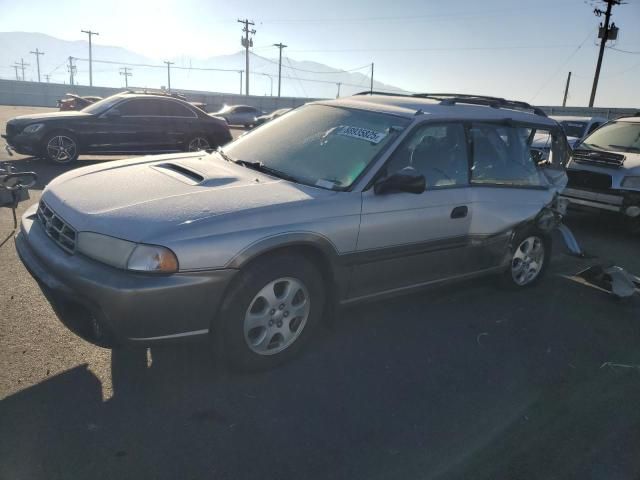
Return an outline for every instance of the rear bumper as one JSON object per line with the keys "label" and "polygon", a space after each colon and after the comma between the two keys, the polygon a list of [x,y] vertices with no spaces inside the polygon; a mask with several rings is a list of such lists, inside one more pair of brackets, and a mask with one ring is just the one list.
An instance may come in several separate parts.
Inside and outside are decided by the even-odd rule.
{"label": "rear bumper", "polygon": [[32,206],[23,217],[21,229],[15,240],[17,252],[25,266],[37,282],[59,318],[69,329],[88,341],[100,346],[111,347],[125,343],[148,344],[206,335],[222,301],[226,288],[237,271],[230,269],[168,275],[148,275],[129,272],[104,265],[77,254],[71,255],[65,252],[47,237],[38,221],[34,221]]}

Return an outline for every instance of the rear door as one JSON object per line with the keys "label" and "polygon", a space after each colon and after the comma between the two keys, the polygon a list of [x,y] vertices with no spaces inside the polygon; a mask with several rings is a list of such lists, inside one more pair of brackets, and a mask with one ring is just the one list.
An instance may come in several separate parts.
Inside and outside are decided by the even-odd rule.
{"label": "rear door", "polygon": [[504,260],[512,230],[523,222],[535,218],[542,208],[552,200],[553,194],[546,180],[537,166],[530,145],[531,140],[535,133],[551,133],[533,127],[477,122],[469,125],[468,131],[472,163],[469,194],[469,200],[474,213],[471,221],[469,234],[472,240],[483,252],[477,257],[484,269],[498,265]]}
{"label": "rear door", "polygon": [[199,131],[199,120],[197,114],[191,109],[180,102],[167,97],[166,99],[155,99],[154,114],[152,121],[155,130],[154,135],[156,139],[155,144],[155,149],[166,151],[183,150],[186,141],[196,134],[207,134]]}
{"label": "rear door", "polygon": [[[147,110],[145,102],[149,99],[133,98],[120,102],[96,119],[91,133],[87,132],[82,140],[89,151],[108,152],[136,152],[146,150],[153,139],[151,126],[146,115]],[[119,112],[117,116],[110,115],[115,111]]]}
{"label": "rear door", "polygon": [[363,193],[362,218],[356,253],[353,258],[353,281],[351,291],[351,297],[362,297],[385,291],[401,290],[413,286],[455,277],[474,270],[474,266],[469,263],[469,247],[468,234],[472,216],[469,200],[468,164],[468,150],[463,123],[443,123],[418,126],[396,150],[385,167],[387,175],[411,166],[426,176],[427,190],[421,194],[401,193],[375,194],[372,188]]}

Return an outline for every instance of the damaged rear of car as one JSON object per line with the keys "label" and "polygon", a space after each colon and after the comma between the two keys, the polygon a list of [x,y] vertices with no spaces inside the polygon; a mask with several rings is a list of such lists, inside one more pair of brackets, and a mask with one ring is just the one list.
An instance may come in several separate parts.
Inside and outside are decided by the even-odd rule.
{"label": "damaged rear of car", "polygon": [[[550,261],[550,231],[560,223],[564,206],[557,198],[567,181],[564,170],[569,148],[558,124],[527,104],[488,97],[457,95],[363,95],[309,104],[246,134],[217,152],[148,157],[77,169],[57,178],[44,190],[40,204],[26,211],[16,243],[19,256],[40,284],[63,321],[88,340],[101,345],[144,344],[194,337],[209,338],[234,366],[252,371],[272,367],[299,352],[334,306],[382,298],[448,282],[492,274],[513,289],[529,287],[541,279]],[[531,144],[539,132],[553,138],[548,158],[541,159]]]}

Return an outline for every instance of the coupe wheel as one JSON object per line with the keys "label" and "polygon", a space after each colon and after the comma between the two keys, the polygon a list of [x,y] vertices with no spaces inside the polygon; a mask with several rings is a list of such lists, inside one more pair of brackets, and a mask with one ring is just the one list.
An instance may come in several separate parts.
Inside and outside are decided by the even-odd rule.
{"label": "coupe wheel", "polygon": [[68,164],[77,160],[79,153],[77,140],[71,134],[63,133],[55,133],[45,138],[43,145],[43,153],[46,159],[57,164]]}
{"label": "coupe wheel", "polygon": [[187,151],[191,152],[195,152],[209,149],[210,145],[209,141],[204,137],[200,136],[196,136],[189,140],[187,144]]}
{"label": "coupe wheel", "polygon": [[248,371],[257,371],[271,368],[297,354],[311,337],[321,318],[325,300],[323,280],[313,263],[303,256],[282,254],[257,260],[239,275],[226,298],[216,325],[212,329],[219,348],[233,368]]}
{"label": "coupe wheel", "polygon": [[509,267],[503,276],[503,284],[508,287],[515,288],[524,288],[535,284],[543,275],[550,260],[551,252],[551,241],[547,235],[535,229],[529,229],[514,237]]}

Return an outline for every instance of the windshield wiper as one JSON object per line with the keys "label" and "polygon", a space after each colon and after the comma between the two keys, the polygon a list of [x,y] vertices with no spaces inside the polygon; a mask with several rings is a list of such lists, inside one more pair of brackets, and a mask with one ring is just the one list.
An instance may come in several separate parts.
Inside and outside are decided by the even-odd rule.
{"label": "windshield wiper", "polygon": [[300,183],[298,179],[286,173],[276,169],[274,169],[265,165],[261,162],[242,160],[234,160],[236,163],[263,173],[269,174],[285,180],[293,182]]}
{"label": "windshield wiper", "polygon": [[221,147],[218,147],[216,151],[223,159],[227,161],[236,163],[236,160],[234,159],[224,151]]}

